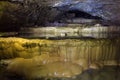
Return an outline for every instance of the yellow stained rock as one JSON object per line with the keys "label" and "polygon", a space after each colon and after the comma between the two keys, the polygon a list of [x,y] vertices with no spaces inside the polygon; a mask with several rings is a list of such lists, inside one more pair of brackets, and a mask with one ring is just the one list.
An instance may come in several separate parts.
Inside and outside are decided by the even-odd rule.
{"label": "yellow stained rock", "polygon": [[[9,38],[0,38],[0,59],[11,59],[12,57],[13,61],[8,66],[8,71],[13,71],[13,72],[26,75],[26,77],[30,76],[30,75],[34,77],[35,76],[40,76],[59,77],[70,77],[81,73],[82,70],[86,70],[89,68],[99,69],[100,68],[105,65],[117,65],[116,58],[117,53],[119,53],[119,44],[120,40],[118,39],[113,40],[103,39],[81,39],[77,40],[71,39],[73,40],[68,39],[64,40],[51,40],[33,39],[28,39],[11,37]],[[64,62],[65,64],[66,65],[62,66]],[[63,70],[61,71],[57,70],[59,69]],[[70,68],[66,68],[66,66],[68,67]],[[102,63],[102,64],[100,63],[101,61]],[[60,68],[57,67],[61,66],[60,67]],[[71,67],[71,68],[69,67],[70,65]],[[37,73],[34,72],[37,71]],[[18,59],[13,59],[16,58]],[[114,42],[115,40],[115,44]]]}
{"label": "yellow stained rock", "polygon": [[[27,78],[43,77],[70,77],[80,74],[82,71],[83,69],[81,64],[81,66],[75,63],[70,62],[58,61],[55,60],[54,62],[54,60],[51,62],[45,63],[47,64],[39,63],[38,65],[38,62],[44,62],[45,59],[38,59],[41,57],[35,57],[30,59],[18,58],[11,60],[9,64],[8,65],[7,70],[10,72],[17,73],[15,74],[23,75]],[[45,55],[40,56],[46,58],[48,57]],[[48,60],[51,59],[52,59],[52,58],[48,58]],[[36,60],[34,59],[37,58]],[[53,58],[54,59],[54,56]]]}
{"label": "yellow stained rock", "polygon": [[77,64],[82,67],[83,67],[83,71],[84,70],[88,69],[88,61],[85,59],[81,59],[73,61],[73,63]]}

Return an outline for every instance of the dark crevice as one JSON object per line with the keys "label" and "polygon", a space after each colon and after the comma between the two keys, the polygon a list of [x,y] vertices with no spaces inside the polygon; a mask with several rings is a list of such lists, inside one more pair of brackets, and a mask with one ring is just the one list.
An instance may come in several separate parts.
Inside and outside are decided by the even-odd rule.
{"label": "dark crevice", "polygon": [[92,16],[91,14],[81,11],[77,10],[74,10],[66,12],[71,14],[74,13],[75,14],[75,18],[81,18],[90,19],[94,19],[101,20],[103,18],[96,16]]}
{"label": "dark crevice", "polygon": [[61,23],[68,23],[77,24],[75,23],[80,24],[93,25],[98,24],[102,24],[104,20],[100,17],[91,15],[92,14],[87,13],[83,11],[75,10],[69,10],[71,11],[66,11],[62,13],[58,14],[59,15],[55,17],[57,18],[53,21],[57,21]]}

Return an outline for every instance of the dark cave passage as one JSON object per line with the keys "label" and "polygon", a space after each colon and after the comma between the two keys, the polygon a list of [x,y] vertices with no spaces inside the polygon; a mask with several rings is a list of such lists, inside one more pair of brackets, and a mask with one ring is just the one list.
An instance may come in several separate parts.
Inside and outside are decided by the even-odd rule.
{"label": "dark cave passage", "polygon": [[82,24],[93,25],[99,23],[100,24],[103,22],[101,21],[105,21],[100,17],[96,16],[92,16],[91,14],[81,11],[77,10],[68,10],[70,11],[66,11],[59,14],[55,17],[54,21],[57,21],[59,23],[65,23],[70,24],[68,23],[73,24]]}
{"label": "dark cave passage", "polygon": [[98,23],[99,24],[101,24],[102,21],[105,21],[100,17],[96,16],[92,16],[91,14],[81,11],[77,10],[70,10],[65,12],[64,12],[56,17],[56,20],[58,20],[58,22],[62,23],[66,23],[70,24],[68,23],[73,24],[83,24],[90,25],[94,25]]}
{"label": "dark cave passage", "polygon": [[94,19],[101,20],[102,18],[97,16],[93,16],[90,14],[82,11],[76,10],[71,10],[66,13],[70,14],[74,14],[74,17],[77,18],[81,18],[90,19]]}

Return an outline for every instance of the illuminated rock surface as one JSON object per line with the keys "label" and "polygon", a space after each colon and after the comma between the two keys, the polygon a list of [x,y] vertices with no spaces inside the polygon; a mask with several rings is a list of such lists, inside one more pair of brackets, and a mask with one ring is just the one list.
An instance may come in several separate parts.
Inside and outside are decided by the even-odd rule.
{"label": "illuminated rock surface", "polygon": [[[35,61],[34,58],[30,59],[16,58],[17,59],[6,61],[8,62],[8,66],[7,68],[8,72],[12,72],[17,74],[20,75],[25,75],[26,78],[34,78],[38,77],[36,78],[47,77],[70,77],[80,74],[83,70],[83,66],[84,66],[86,65],[81,65],[81,66],[75,63],[70,62],[66,61],[68,62],[64,61],[60,61],[47,62],[44,60],[40,61],[42,60],[39,60]],[[51,58],[54,59],[54,58],[55,57]],[[50,59],[48,60],[50,61]]]}
{"label": "illuminated rock surface", "polygon": [[120,36],[119,32],[120,34],[120,27],[116,26],[102,26],[101,24],[97,24],[93,26],[82,25],[78,24],[69,24],[63,27],[41,27],[33,28],[35,27],[23,28],[25,27],[21,28],[21,29],[18,34],[20,34],[17,36],[21,37],[30,38],[36,38],[40,37],[38,38],[56,39],[73,38],[71,39],[82,38],[86,37],[95,38],[118,38]]}
{"label": "illuminated rock surface", "polygon": [[112,61],[116,60],[119,50],[119,42],[120,42],[119,38],[117,39],[78,39],[80,40],[76,39],[69,40],[71,39],[61,40],[53,40],[35,39],[30,39],[18,38],[14,38],[10,37],[12,38],[0,38],[0,58],[3,59],[9,59],[19,57],[26,58],[30,58],[36,56],[38,56],[42,54],[48,54],[51,58],[52,56],[59,57],[62,59],[66,59],[68,61],[72,61],[77,60],[82,58],[83,59],[89,60],[90,58],[90,62],[97,61],[104,61],[102,62],[109,60],[107,61],[114,60]]}
{"label": "illuminated rock surface", "polygon": [[119,38],[117,39],[76,39],[68,40],[70,39],[62,40],[52,40],[34,39],[30,39],[16,38],[10,37],[12,38],[0,38],[0,58],[1,56],[0,66],[2,66],[6,65],[5,68],[6,66],[5,70],[9,73],[12,73],[23,76],[27,79],[34,79],[43,77],[54,78],[73,78],[81,74],[85,71],[90,69],[94,69],[99,70],[105,66],[108,65],[115,66],[120,64],[119,61],[119,53],[118,55],[119,49],[119,42],[120,42]]}

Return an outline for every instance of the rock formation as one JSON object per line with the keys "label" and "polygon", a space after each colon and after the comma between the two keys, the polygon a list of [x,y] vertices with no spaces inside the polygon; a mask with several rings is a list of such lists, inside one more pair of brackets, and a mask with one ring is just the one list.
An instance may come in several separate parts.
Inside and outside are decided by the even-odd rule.
{"label": "rock formation", "polygon": [[[14,16],[18,19],[22,18],[22,21],[23,19],[25,23],[21,23],[21,24],[25,24],[25,26],[29,26],[40,25],[47,24],[49,22],[53,22],[62,18],[63,18],[62,20],[68,19],[68,16],[67,18],[66,13],[69,13],[69,11],[73,13],[78,16],[74,16],[77,17],[79,16],[83,18],[88,18],[99,19],[101,24],[106,25],[119,25],[120,17],[119,19],[120,14],[119,13],[120,11],[119,0],[88,0],[53,0],[49,1],[39,0],[9,0],[5,0],[13,3],[17,3],[22,5],[23,6],[20,10],[20,7],[18,13],[17,11],[17,16]],[[46,8],[42,9],[40,6],[42,5],[40,4],[48,6],[53,11],[45,10],[49,8]],[[46,15],[41,18],[39,17],[42,17],[41,14],[42,16],[41,9],[43,13],[44,12],[51,13],[48,17],[46,13],[45,13]],[[69,18],[71,18],[71,14],[70,13]],[[21,17],[22,14],[25,17]],[[77,14],[74,12],[77,11]],[[72,18],[74,21],[74,17]],[[43,1],[43,3],[40,2]],[[11,12],[14,13],[16,12]],[[23,8],[23,12],[22,10]],[[64,22],[63,20],[62,22]]]}
{"label": "rock formation", "polygon": [[119,50],[120,47],[119,42],[120,44],[120,39],[95,39],[97,40],[91,39],[86,39],[62,40],[47,40],[37,39],[33,39],[13,38],[0,38],[0,67],[1,65],[0,69],[2,70],[2,68],[9,73],[14,75],[14,74],[23,76],[24,77],[27,79],[31,79],[34,80],[34,79],[43,77],[48,78],[71,78],[76,76],[80,74],[84,71],[93,68],[91,69],[96,69],[98,70],[102,68],[104,66],[113,66],[120,65],[119,53],[120,49]]}
{"label": "rock formation", "polygon": [[62,0],[64,1],[60,0],[62,1],[57,3],[53,6],[59,8],[61,10],[67,10],[65,11],[72,10],[76,10],[85,12],[93,16],[101,17],[103,20],[109,22],[107,23],[119,24],[120,18],[119,19],[120,13],[119,15],[120,9],[120,5],[119,7],[120,0],[103,0],[105,1],[101,0]]}

